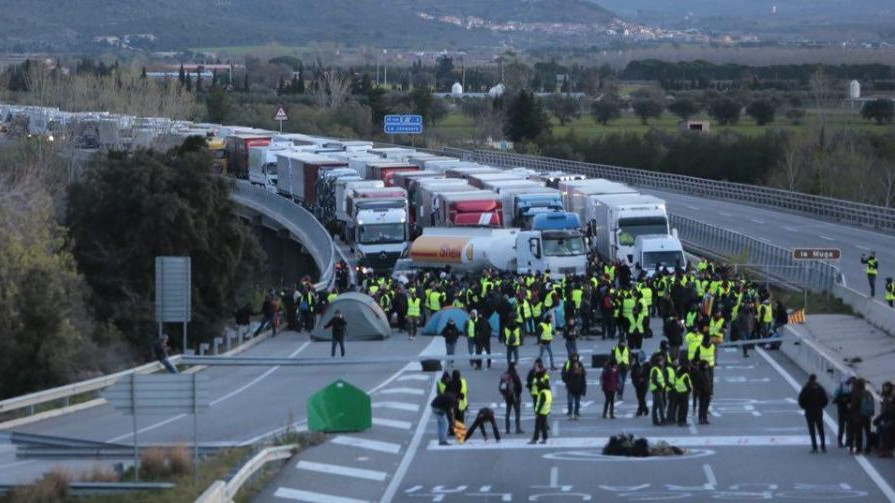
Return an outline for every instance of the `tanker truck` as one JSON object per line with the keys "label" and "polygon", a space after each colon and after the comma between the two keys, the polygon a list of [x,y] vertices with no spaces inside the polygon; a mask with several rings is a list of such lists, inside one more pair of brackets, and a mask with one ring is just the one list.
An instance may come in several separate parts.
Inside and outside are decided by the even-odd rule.
{"label": "tanker truck", "polygon": [[421,236],[414,240],[410,248],[410,258],[413,266],[423,268],[442,268],[449,265],[451,270],[473,273],[490,268],[502,271],[524,274],[550,271],[551,278],[560,278],[567,275],[585,275],[587,259],[585,246],[582,235],[578,230],[524,231],[516,229],[462,228],[426,228]]}

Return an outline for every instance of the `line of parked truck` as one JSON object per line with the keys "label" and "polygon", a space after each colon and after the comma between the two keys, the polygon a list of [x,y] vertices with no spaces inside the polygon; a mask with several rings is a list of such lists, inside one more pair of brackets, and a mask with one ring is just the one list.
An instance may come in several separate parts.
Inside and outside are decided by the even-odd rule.
{"label": "line of parked truck", "polygon": [[[121,125],[120,137],[144,139],[133,146],[175,141],[199,134],[209,139],[216,171],[242,178],[307,207],[332,233],[348,244],[358,265],[382,271],[392,268],[425,268],[450,266],[453,270],[476,271],[489,267],[522,273],[549,271],[552,276],[584,274],[589,248],[604,258],[644,269],[650,274],[658,267],[669,269],[685,264],[685,255],[675,232],[669,227],[665,202],[620,183],[561,172],[543,172],[522,168],[503,169],[405,148],[375,146],[372,142],[339,140],[300,134],[284,134],[251,128],[134,117],[116,116],[114,122]],[[13,117],[27,115],[30,123],[44,124],[32,117],[59,117],[58,111],[44,112],[33,107],[5,107],[0,103],[0,120],[8,123]]]}

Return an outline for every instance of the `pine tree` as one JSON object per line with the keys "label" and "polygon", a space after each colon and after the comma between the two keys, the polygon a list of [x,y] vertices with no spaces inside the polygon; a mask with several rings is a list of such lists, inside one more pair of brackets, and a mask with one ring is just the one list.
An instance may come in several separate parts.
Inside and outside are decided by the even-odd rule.
{"label": "pine tree", "polygon": [[244,76],[243,88],[243,92],[248,92],[250,91],[249,78],[247,72]]}
{"label": "pine tree", "polygon": [[178,80],[181,86],[184,86],[186,83],[186,75],[183,63],[181,63],[179,71]]}
{"label": "pine tree", "polygon": [[147,73],[146,68],[144,65],[141,70],[141,73],[140,78],[145,79],[147,78]]}
{"label": "pine tree", "polygon": [[201,75],[202,68],[203,67],[199,66],[196,71],[197,76],[196,87],[196,92],[202,92],[202,73]]}

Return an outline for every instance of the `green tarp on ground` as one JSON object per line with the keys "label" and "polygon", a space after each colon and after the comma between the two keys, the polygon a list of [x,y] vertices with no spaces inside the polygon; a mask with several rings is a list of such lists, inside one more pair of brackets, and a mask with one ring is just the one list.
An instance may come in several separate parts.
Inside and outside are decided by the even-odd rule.
{"label": "green tarp on ground", "polygon": [[338,432],[352,432],[368,430],[372,425],[372,418],[371,399],[365,392],[342,380],[337,380],[314,394],[307,400],[308,420],[308,427],[310,431],[333,433]]}

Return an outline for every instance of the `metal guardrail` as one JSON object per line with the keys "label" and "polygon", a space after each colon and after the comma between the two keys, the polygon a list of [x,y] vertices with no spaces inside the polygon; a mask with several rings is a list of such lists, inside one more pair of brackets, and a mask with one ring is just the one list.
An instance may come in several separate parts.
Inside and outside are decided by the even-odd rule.
{"label": "metal guardrail", "polygon": [[220,503],[233,501],[243,485],[268,463],[291,458],[299,446],[293,444],[281,446],[265,448],[255,455],[245,464],[227,481],[219,480],[212,483],[194,502],[198,503]]}
{"label": "metal guardrail", "polygon": [[232,199],[239,204],[250,208],[276,221],[294,235],[308,251],[314,260],[320,272],[319,281],[313,285],[318,291],[327,289],[332,283],[334,279],[334,268],[336,252],[332,237],[319,221],[308,211],[292,201],[272,193],[261,187],[255,186],[245,180],[234,180]]}
{"label": "metal guardrail", "polygon": [[[135,491],[160,490],[169,490],[175,487],[175,483],[165,482],[70,482],[69,489],[74,495],[103,494],[110,494]],[[0,493],[14,489],[25,484],[0,484]]]}
{"label": "metal guardrail", "polygon": [[745,202],[749,204],[778,208],[852,225],[870,227],[889,234],[895,234],[895,209],[784,190],[745,184],[713,180],[681,175],[607,165],[495,151],[477,150],[473,151],[446,147],[443,153],[490,165],[509,167],[525,167],[543,170],[559,170],[618,181],[631,185],[684,193],[698,197]]}
{"label": "metal guardrail", "polygon": [[729,258],[742,256],[750,264],[760,264],[768,275],[798,286],[804,286],[813,291],[820,292],[832,292],[835,285],[841,282],[842,275],[838,267],[822,261],[793,261],[791,250],[770,244],[734,231],[718,227],[674,214],[669,214],[669,224],[678,230],[679,238],[687,245]]}

